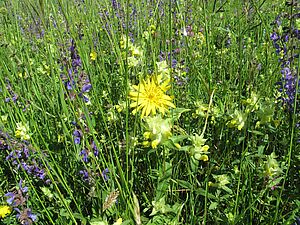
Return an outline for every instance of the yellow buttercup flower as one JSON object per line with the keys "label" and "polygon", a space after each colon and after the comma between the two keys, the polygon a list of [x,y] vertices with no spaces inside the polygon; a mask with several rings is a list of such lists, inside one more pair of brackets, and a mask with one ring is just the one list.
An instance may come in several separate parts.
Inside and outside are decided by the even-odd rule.
{"label": "yellow buttercup flower", "polygon": [[5,205],[4,206],[0,206],[0,218],[4,218],[5,217],[11,213],[11,208],[9,206]]}
{"label": "yellow buttercup flower", "polygon": [[135,108],[132,113],[134,114],[140,110],[142,111],[141,115],[142,119],[145,116],[149,116],[150,114],[155,115],[157,110],[163,114],[168,111],[168,107],[177,108],[172,102],[172,98],[164,93],[170,89],[169,80],[162,82],[158,82],[162,80],[156,78],[158,77],[153,77],[146,80],[142,80],[140,84],[132,86],[133,90],[129,94],[129,96],[134,102],[130,104],[130,108]]}

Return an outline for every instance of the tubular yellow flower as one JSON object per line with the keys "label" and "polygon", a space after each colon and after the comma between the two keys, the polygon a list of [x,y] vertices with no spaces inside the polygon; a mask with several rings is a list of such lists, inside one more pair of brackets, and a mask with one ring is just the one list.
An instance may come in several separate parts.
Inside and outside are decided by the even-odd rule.
{"label": "tubular yellow flower", "polygon": [[152,141],[151,144],[151,145],[153,149],[157,148],[157,147],[160,142],[160,141],[156,139],[157,140]]}
{"label": "tubular yellow flower", "polygon": [[28,134],[29,130],[29,128],[28,124],[19,123],[15,124],[17,125],[16,132],[15,130],[15,135],[16,137],[21,139],[22,140],[28,140],[30,139],[30,135]]}
{"label": "tubular yellow flower", "polygon": [[157,76],[152,78],[148,78],[147,80],[143,80],[139,85],[132,85],[133,90],[129,94],[130,99],[134,101],[134,102],[130,104],[130,108],[135,108],[132,113],[134,114],[140,110],[142,111],[141,115],[142,119],[144,116],[148,116],[151,114],[155,116],[157,109],[163,114],[168,110],[168,107],[177,108],[172,102],[172,98],[164,93],[170,89],[169,80],[162,82],[158,82]]}
{"label": "tubular yellow flower", "polygon": [[94,51],[93,50],[90,54],[90,57],[92,61],[95,61],[97,57],[97,53]]}
{"label": "tubular yellow flower", "polygon": [[9,215],[11,212],[11,208],[9,206],[3,205],[5,206],[0,206],[0,218],[3,218],[7,216],[5,215]]}
{"label": "tubular yellow flower", "polygon": [[112,225],[121,225],[123,221],[122,218],[120,218]]}

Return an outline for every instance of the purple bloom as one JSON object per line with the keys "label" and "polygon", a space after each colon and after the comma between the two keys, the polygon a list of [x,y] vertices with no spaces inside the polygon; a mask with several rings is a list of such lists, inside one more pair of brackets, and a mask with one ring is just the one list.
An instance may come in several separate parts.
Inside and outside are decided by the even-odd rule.
{"label": "purple bloom", "polygon": [[87,170],[80,170],[79,173],[81,174],[84,181],[89,181],[89,175]]}
{"label": "purple bloom", "polygon": [[[15,140],[7,135],[6,136],[4,140],[4,143],[0,144],[3,145],[7,150],[12,149],[8,154],[5,159],[10,162],[17,169],[22,169],[29,174],[32,174],[33,176],[38,178],[42,180],[45,178],[46,174],[45,172],[41,175],[40,171],[45,171],[44,169],[39,162],[37,162],[34,156],[35,156],[35,150],[31,147],[30,143],[26,141],[20,142],[19,140]],[[21,179],[19,186],[23,193],[27,191],[27,187],[22,188],[22,181]]]}
{"label": "purple bloom", "polygon": [[75,137],[74,140],[75,145],[76,144],[80,144],[81,139],[79,138],[81,137]]}
{"label": "purple bloom", "polygon": [[85,149],[84,149],[80,152],[80,156],[83,156],[83,160],[84,162],[88,162],[88,151]]}
{"label": "purple bloom", "polygon": [[102,175],[105,181],[108,181],[109,179],[108,172],[109,174],[109,170],[107,167],[106,169],[102,171]]}
{"label": "purple bloom", "polygon": [[[275,46],[276,53],[280,55],[279,61],[281,64],[281,71],[282,77],[280,81],[276,83],[280,85],[278,89],[280,92],[284,92],[285,96],[281,98],[283,102],[287,107],[290,112],[294,111],[295,100],[296,93],[298,68],[296,62],[295,64],[295,59],[298,55],[293,53],[297,51],[300,45],[299,42],[300,38],[295,35],[295,28],[292,26],[289,27],[285,27],[282,32],[280,36],[274,31],[270,37],[273,42],[274,48]],[[274,23],[277,27],[281,26],[281,22],[280,18],[285,17],[285,13],[277,17]],[[293,23],[293,17],[288,17],[289,23]],[[297,109],[296,113],[299,114],[299,109]]]}
{"label": "purple bloom", "polygon": [[76,144],[80,144],[81,138],[83,134],[82,133],[80,130],[76,130],[73,132],[74,140],[75,145]]}
{"label": "purple bloom", "polygon": [[172,68],[175,68],[177,64],[177,60],[173,59],[172,60]]}
{"label": "purple bloom", "polygon": [[83,100],[87,103],[90,101],[88,97],[84,95],[83,96]]}
{"label": "purple bloom", "polygon": [[93,141],[91,145],[91,147],[94,151],[94,156],[97,157],[99,153],[99,151],[94,141]]}
{"label": "purple bloom", "polygon": [[72,64],[73,67],[80,67],[81,65],[81,59],[78,57],[77,57],[73,59]]}
{"label": "purple bloom", "polygon": [[89,83],[84,85],[83,84],[82,91],[83,92],[88,92],[92,87],[93,86]]}
{"label": "purple bloom", "polygon": [[279,38],[279,37],[276,32],[274,32],[270,35],[270,39],[274,41],[275,43]]}
{"label": "purple bloom", "polygon": [[68,90],[72,90],[73,88],[73,86],[72,86],[70,81],[69,80],[66,84],[66,86]]}
{"label": "purple bloom", "polygon": [[24,186],[23,188],[23,180],[21,179],[20,178],[19,185],[20,190],[24,193],[28,192],[28,187]]}
{"label": "purple bloom", "polygon": [[14,200],[15,196],[16,195],[12,192],[8,192],[8,193],[4,195],[7,197],[9,197],[6,201],[9,205],[13,205]]}
{"label": "purple bloom", "polygon": [[286,67],[282,69],[281,72],[282,74],[285,78],[286,79],[288,80],[292,78],[292,74],[290,68]]}
{"label": "purple bloom", "polygon": [[15,216],[20,220],[21,224],[28,225],[30,225],[37,220],[37,215],[33,214],[30,208],[26,208],[21,211],[19,208],[15,208],[13,209],[19,213]]}

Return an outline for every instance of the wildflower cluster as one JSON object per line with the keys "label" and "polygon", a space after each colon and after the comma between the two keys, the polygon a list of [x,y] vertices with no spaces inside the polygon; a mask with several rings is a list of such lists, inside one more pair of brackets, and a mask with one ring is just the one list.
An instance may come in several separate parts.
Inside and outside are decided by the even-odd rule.
{"label": "wildflower cluster", "polygon": [[[27,174],[31,175],[36,178],[45,182],[46,183],[50,183],[50,179],[47,179],[47,174],[46,170],[44,166],[40,160],[39,154],[44,154],[42,153],[38,153],[32,146],[29,142],[25,140],[21,141],[13,138],[4,132],[0,130],[0,150],[6,150],[10,152],[6,157],[7,161],[12,163],[13,167],[18,170],[22,169],[27,172]],[[17,135],[21,132],[17,129],[16,134]],[[27,129],[24,135],[26,136]]]}
{"label": "wildflower cluster", "polygon": [[164,119],[159,115],[158,115],[154,117],[147,117],[146,119],[147,127],[147,131],[143,135],[145,139],[143,143],[144,146],[148,146],[150,144],[152,148],[157,148],[158,145],[163,143],[169,139],[172,135],[171,130],[172,126],[171,121],[170,119]]}
{"label": "wildflower cluster", "polygon": [[207,157],[209,146],[207,145],[205,145],[206,139],[205,140],[201,134],[200,136],[196,134],[193,136],[191,136],[192,143],[192,147],[190,147],[189,152],[196,160],[208,161],[208,155]]}
{"label": "wildflower cluster", "polygon": [[[280,13],[273,25],[270,21],[286,6],[281,0],[267,1],[208,1],[167,1],[127,0],[93,1],[75,0],[45,4],[44,0],[31,5],[30,1],[0,1],[0,52],[2,63],[0,69],[0,157],[3,162],[0,169],[0,224],[89,224],[93,225],[152,224],[265,224],[292,224],[298,216],[300,195],[298,188],[299,143],[294,138],[294,129],[290,129],[292,121],[296,123],[300,114],[297,93],[299,81],[299,3],[295,0],[287,0],[288,13]],[[25,174],[26,180],[11,188]],[[278,81],[279,92],[274,84]],[[274,52],[267,49],[273,45]]]}
{"label": "wildflower cluster", "polygon": [[[291,5],[292,9],[291,14],[282,14],[278,16],[274,22],[274,30],[270,37],[273,43],[273,45],[279,58],[279,61],[281,65],[281,72],[282,78],[278,83],[279,87],[279,91],[283,93],[281,98],[284,104],[291,113],[294,109],[294,104],[297,99],[295,99],[296,95],[296,90],[298,90],[299,81],[298,76],[298,60],[299,56],[300,36],[300,13],[296,11],[299,10],[299,3],[295,3],[295,5]],[[298,114],[299,109],[296,109]]]}
{"label": "wildflower cluster", "polygon": [[[108,172],[109,174],[109,172],[108,168],[104,169],[102,172],[93,170],[92,165],[94,161],[98,160],[99,150],[95,142],[91,136],[90,138],[90,131],[88,127],[85,123],[85,116],[81,114],[81,120],[80,118],[81,123],[84,128],[83,130],[80,128],[79,123],[73,122],[71,124],[75,126],[75,130],[73,132],[74,144],[80,146],[82,146],[82,149],[79,154],[84,164],[84,168],[79,171],[79,173],[84,181],[85,181],[91,184],[94,182],[94,178],[102,176],[105,182],[109,179]],[[86,141],[88,141],[88,144],[86,144]]]}
{"label": "wildflower cluster", "polygon": [[17,214],[16,216],[20,223],[26,225],[30,225],[37,221],[37,215],[33,214],[31,208],[28,208],[26,203],[27,203],[29,196],[28,191],[28,187],[24,186],[23,185],[23,180],[21,179],[19,183],[19,185],[16,190],[12,192],[8,192],[8,193],[4,195],[7,197],[7,203],[12,207],[13,207]]}
{"label": "wildflower cluster", "polygon": [[62,73],[61,75],[61,79],[65,86],[69,97],[73,101],[77,96],[83,99],[86,104],[90,104],[90,100],[87,93],[91,90],[92,86],[90,82],[90,80],[87,74],[83,71],[81,59],[77,51],[75,42],[72,38],[71,41],[71,45],[69,48],[70,58],[68,57],[64,57],[62,64],[61,70],[63,71],[67,71],[67,74]]}
{"label": "wildflower cluster", "polygon": [[[142,51],[141,47],[137,46],[134,44],[129,40],[127,40],[126,36],[122,36],[122,38],[120,42],[120,46],[124,51],[128,49],[129,56],[128,57],[128,64],[129,68],[135,67],[142,63],[143,57],[143,49]],[[124,54],[126,53],[124,52],[123,52]],[[128,47],[127,45],[128,43]]]}

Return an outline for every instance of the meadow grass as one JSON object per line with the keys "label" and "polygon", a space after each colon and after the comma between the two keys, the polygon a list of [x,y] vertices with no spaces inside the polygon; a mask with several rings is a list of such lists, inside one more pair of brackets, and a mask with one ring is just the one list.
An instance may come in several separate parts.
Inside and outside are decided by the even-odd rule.
{"label": "meadow grass", "polygon": [[298,102],[300,5],[295,1],[242,0],[189,0],[185,1],[165,0],[104,0],[100,1],[60,0],[2,0],[0,4],[0,178],[0,224],[89,224],[93,225],[122,224],[294,224],[300,213]]}

